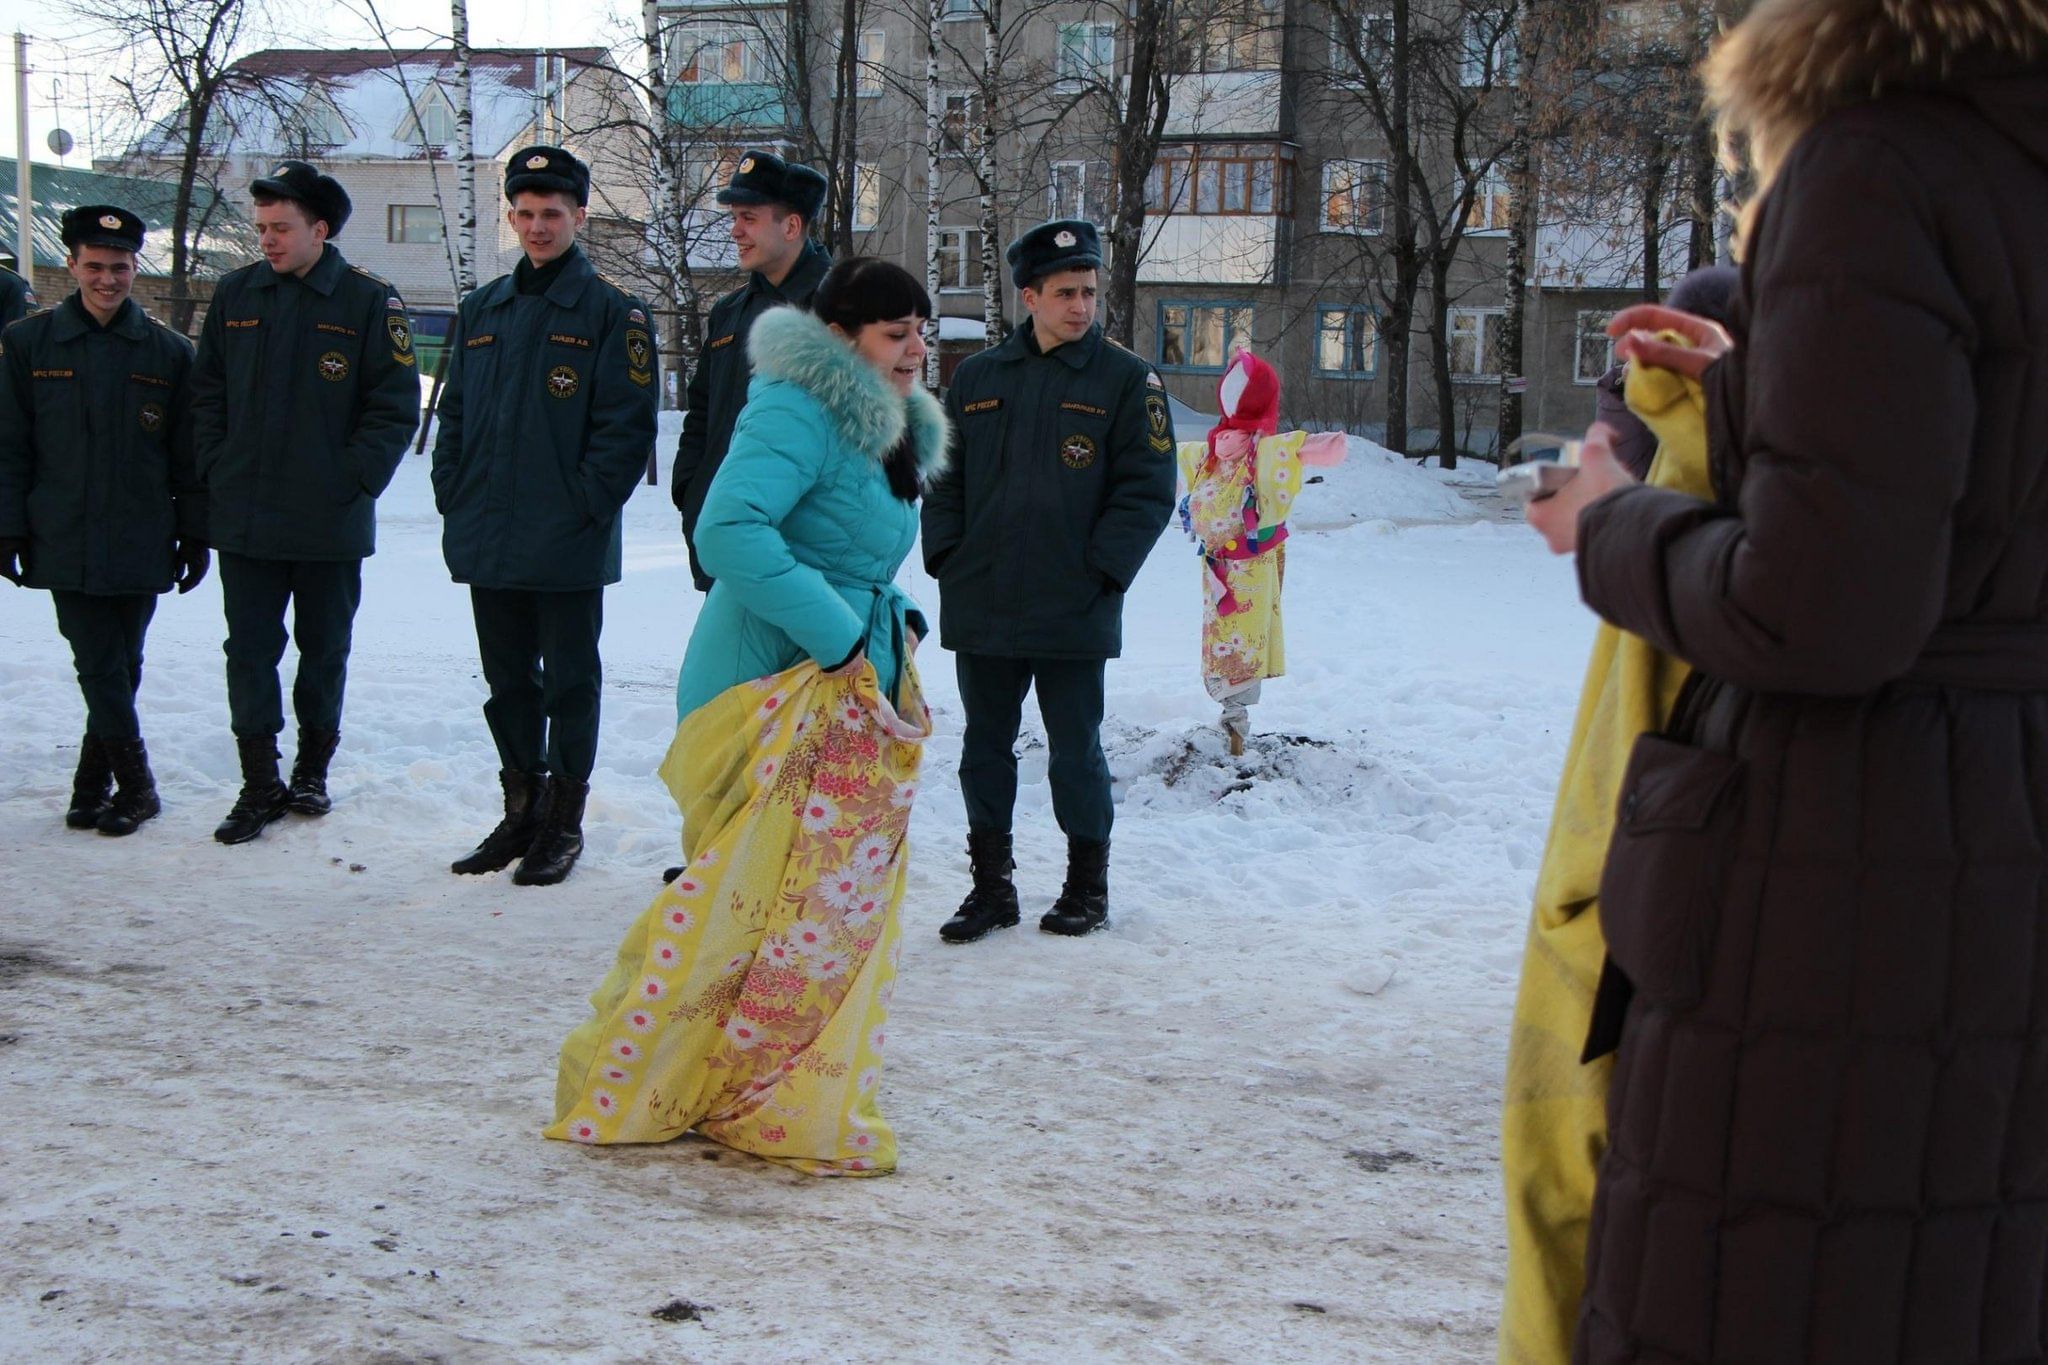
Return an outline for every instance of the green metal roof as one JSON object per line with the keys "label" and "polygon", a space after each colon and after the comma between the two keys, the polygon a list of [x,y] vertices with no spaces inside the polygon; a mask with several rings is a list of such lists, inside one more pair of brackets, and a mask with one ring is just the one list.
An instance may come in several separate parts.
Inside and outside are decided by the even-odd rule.
{"label": "green metal roof", "polygon": [[[143,274],[169,274],[169,231],[177,198],[174,183],[96,170],[32,163],[32,247],[36,265],[55,268],[63,266],[67,254],[61,240],[61,215],[77,206],[98,203],[117,204],[143,219],[147,232],[140,267]],[[16,239],[16,159],[0,156],[0,252],[12,256]],[[206,238],[238,237],[249,230],[237,212],[208,189],[195,187],[194,199],[201,211],[213,205]],[[226,265],[240,258],[240,251],[231,251],[219,262]]]}

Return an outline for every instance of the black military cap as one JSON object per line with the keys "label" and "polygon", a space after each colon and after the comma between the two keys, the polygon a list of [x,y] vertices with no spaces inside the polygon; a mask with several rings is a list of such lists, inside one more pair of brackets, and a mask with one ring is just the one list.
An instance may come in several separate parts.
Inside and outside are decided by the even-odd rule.
{"label": "black military cap", "polygon": [[59,234],[65,247],[72,250],[85,246],[101,246],[139,253],[144,241],[145,225],[137,215],[117,206],[99,204],[76,207],[62,215]]}
{"label": "black military cap", "polygon": [[286,160],[279,163],[268,176],[257,179],[251,185],[252,194],[290,200],[300,203],[317,219],[327,223],[329,240],[338,238],[352,211],[351,199],[338,181],[302,160]]}
{"label": "black military cap", "polygon": [[814,219],[823,204],[827,188],[825,176],[805,165],[786,162],[769,151],[749,151],[742,156],[728,185],[716,195],[717,203],[728,205],[783,204],[807,221]]}
{"label": "black military cap", "polygon": [[590,174],[587,166],[564,148],[546,145],[533,145],[514,153],[508,163],[505,181],[505,194],[508,201],[521,191],[571,194],[579,206],[588,206]]}
{"label": "black military cap", "polygon": [[1103,261],[1098,230],[1093,224],[1080,220],[1053,220],[1033,228],[1012,242],[1006,253],[1006,260],[1012,270],[1014,284],[1019,288],[1029,287],[1044,276],[1064,270],[1101,269]]}

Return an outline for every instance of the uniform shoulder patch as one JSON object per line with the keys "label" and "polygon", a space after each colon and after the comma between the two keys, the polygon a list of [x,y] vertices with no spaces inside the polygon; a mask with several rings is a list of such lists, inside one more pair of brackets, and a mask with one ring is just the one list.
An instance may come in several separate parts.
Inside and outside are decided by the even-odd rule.
{"label": "uniform shoulder patch", "polygon": [[358,265],[350,264],[350,271],[369,280],[388,290],[393,289],[388,281]]}

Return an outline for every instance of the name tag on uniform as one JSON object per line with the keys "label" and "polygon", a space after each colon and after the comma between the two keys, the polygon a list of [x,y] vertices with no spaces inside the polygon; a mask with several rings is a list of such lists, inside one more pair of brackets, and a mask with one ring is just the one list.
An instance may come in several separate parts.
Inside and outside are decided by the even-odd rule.
{"label": "name tag on uniform", "polygon": [[706,350],[716,350],[731,344],[735,339],[736,334],[729,333],[713,340],[708,343]]}
{"label": "name tag on uniform", "polygon": [[171,381],[159,376],[136,372],[131,372],[129,378],[131,382],[168,389],[172,387]]}
{"label": "name tag on uniform", "polygon": [[567,345],[585,349],[591,349],[592,343],[589,339],[572,335],[560,333],[551,333],[548,338],[550,343]]}
{"label": "name tag on uniform", "polygon": [[316,323],[316,330],[352,338],[356,337],[360,334],[353,329],[341,324],[326,322]]}
{"label": "name tag on uniform", "polygon": [[495,344],[495,334],[484,334],[466,339],[465,344],[466,349],[474,349]]}
{"label": "name tag on uniform", "polygon": [[969,415],[997,411],[1002,407],[1004,401],[1000,398],[987,398],[964,404],[963,413]]}
{"label": "name tag on uniform", "polygon": [[1099,417],[1108,415],[1108,409],[1072,400],[1060,403],[1061,410],[1076,412]]}
{"label": "name tag on uniform", "polygon": [[261,325],[261,318],[249,318],[245,319],[228,319],[225,324],[228,329],[239,329],[256,328]]}
{"label": "name tag on uniform", "polygon": [[62,369],[32,369],[31,374],[33,379],[57,379],[68,380],[75,377],[75,371],[68,368]]}

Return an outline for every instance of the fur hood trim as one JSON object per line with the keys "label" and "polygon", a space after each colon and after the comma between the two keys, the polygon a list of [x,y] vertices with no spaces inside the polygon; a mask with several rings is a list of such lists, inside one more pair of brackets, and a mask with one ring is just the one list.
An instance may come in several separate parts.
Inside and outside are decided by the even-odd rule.
{"label": "fur hood trim", "polygon": [[1828,112],[1902,89],[1940,87],[1984,66],[2010,68],[2048,61],[2048,0],[1759,0],[1743,21],[1723,35],[1705,65],[1709,103],[1719,117],[1724,138],[1746,140],[1761,185],[1768,182],[1796,139]]}
{"label": "fur hood trim", "polygon": [[900,398],[885,379],[821,321],[795,307],[771,308],[755,321],[747,341],[750,362],[758,376],[792,383],[818,401],[841,440],[880,465],[909,431],[921,481],[928,481],[944,467],[948,446],[948,424],[939,403],[920,386]]}

